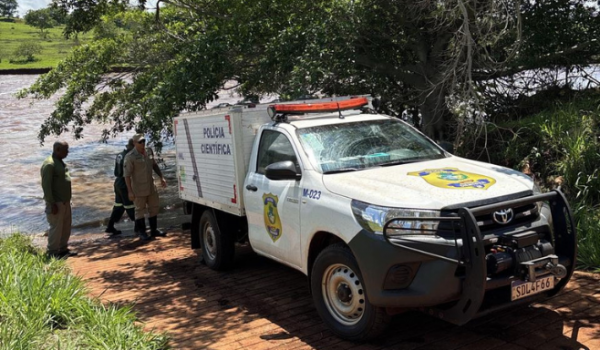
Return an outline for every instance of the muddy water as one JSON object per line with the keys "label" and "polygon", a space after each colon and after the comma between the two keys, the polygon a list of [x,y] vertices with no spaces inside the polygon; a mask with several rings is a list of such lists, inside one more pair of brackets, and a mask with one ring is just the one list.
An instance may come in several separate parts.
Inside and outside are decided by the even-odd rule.
{"label": "muddy water", "polygon": [[[17,100],[13,94],[21,89],[29,86],[37,79],[37,75],[0,75],[0,234],[19,232],[31,234],[44,232],[48,228],[45,217],[43,195],[40,184],[40,167],[44,159],[51,154],[52,144],[57,140],[68,141],[71,150],[65,161],[70,170],[73,190],[73,228],[101,227],[110,213],[114,201],[113,184],[113,169],[115,155],[121,151],[132,133],[123,133],[103,144],[100,139],[104,126],[96,124],[86,127],[83,139],[75,140],[69,132],[58,138],[50,136],[42,147],[36,137],[41,124],[51,113],[58,96],[55,96],[49,100],[35,101],[27,99]],[[162,167],[169,185],[166,189],[159,189],[161,197],[161,205],[163,210],[177,204],[174,149],[172,145],[167,145],[164,150]],[[219,100],[210,105],[222,102],[234,103],[241,98],[223,91]]]}

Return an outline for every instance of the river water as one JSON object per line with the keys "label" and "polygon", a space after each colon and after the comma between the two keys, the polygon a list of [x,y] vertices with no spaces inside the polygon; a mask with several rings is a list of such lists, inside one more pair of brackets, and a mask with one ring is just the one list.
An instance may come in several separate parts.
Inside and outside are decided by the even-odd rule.
{"label": "river water", "polygon": [[[53,112],[53,106],[61,94],[54,95],[50,100],[15,99],[14,93],[31,85],[39,77],[35,75],[0,75],[0,234],[4,235],[15,232],[30,234],[41,233],[48,229],[44,211],[44,204],[40,181],[40,168],[44,159],[52,153],[52,144],[58,140],[68,141],[71,150],[65,161],[72,175],[73,205],[73,228],[102,227],[110,214],[114,200],[113,184],[114,157],[122,150],[133,133],[129,132],[110,139],[105,143],[100,141],[104,125],[95,124],[85,127],[83,139],[75,140],[71,133],[64,134],[59,137],[48,137],[44,145],[40,145],[37,135],[41,124]],[[165,145],[162,156],[165,163],[161,163],[169,186],[165,189],[159,189],[162,209],[169,208],[177,203],[174,149],[173,145]],[[222,90],[219,100],[212,102],[208,107],[223,102],[234,103],[242,98]]]}

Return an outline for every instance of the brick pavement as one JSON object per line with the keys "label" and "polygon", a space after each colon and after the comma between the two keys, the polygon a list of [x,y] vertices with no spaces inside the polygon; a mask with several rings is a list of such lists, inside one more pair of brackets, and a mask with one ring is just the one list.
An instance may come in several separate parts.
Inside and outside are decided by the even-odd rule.
{"label": "brick pavement", "polygon": [[177,231],[167,237],[143,244],[133,238],[107,239],[77,243],[80,256],[67,260],[75,273],[85,279],[92,295],[106,303],[131,304],[146,328],[168,333],[172,339],[171,344],[175,349],[299,349],[391,349],[408,350],[444,349],[481,350],[555,349],[560,350],[581,349],[600,350],[600,275],[577,272],[567,289],[557,296],[518,310],[507,310],[472,321],[464,327],[458,327],[417,312],[409,312],[395,316],[389,330],[377,340],[369,343],[353,343],[339,339],[326,329],[313,306],[306,278],[299,272],[254,254],[246,247],[237,250],[235,270],[217,273],[200,264],[197,254],[190,249],[189,231]]}

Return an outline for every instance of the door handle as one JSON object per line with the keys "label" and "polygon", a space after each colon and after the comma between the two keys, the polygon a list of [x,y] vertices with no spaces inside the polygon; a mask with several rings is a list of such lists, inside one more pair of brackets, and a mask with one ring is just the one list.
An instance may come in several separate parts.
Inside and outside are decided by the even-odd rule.
{"label": "door handle", "polygon": [[250,184],[246,186],[246,189],[250,191],[256,192],[259,189],[256,187],[257,186],[251,185]]}

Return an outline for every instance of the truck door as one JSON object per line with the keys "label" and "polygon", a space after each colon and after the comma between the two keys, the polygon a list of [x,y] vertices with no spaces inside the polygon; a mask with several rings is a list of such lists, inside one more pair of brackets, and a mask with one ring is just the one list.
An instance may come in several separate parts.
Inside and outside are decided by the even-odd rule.
{"label": "truck door", "polygon": [[244,191],[244,202],[248,221],[249,239],[253,249],[257,252],[271,257],[286,264],[299,268],[301,264],[300,228],[300,181],[292,180],[270,180],[265,175],[265,168],[269,165],[277,162],[291,160],[301,170],[296,151],[288,135],[276,130],[265,129],[261,135],[256,156],[251,158],[246,179]]}

